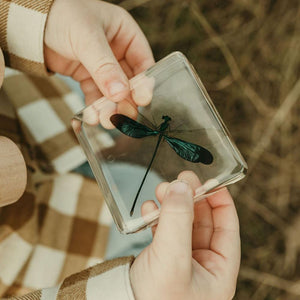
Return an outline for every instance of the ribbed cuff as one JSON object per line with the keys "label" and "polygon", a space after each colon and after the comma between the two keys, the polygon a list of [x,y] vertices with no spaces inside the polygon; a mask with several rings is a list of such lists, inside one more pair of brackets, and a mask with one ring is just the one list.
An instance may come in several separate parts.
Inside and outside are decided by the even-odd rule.
{"label": "ribbed cuff", "polygon": [[44,62],[44,35],[47,18],[49,11],[54,0],[42,0],[38,1],[18,0],[14,0],[10,1],[0,0],[0,46],[3,51],[6,65],[30,74],[41,75],[49,75]]}

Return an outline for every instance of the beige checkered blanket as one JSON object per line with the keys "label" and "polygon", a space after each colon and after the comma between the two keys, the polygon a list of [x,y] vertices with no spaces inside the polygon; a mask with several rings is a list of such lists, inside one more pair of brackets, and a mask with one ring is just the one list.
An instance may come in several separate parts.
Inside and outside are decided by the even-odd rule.
{"label": "beige checkered blanket", "polygon": [[0,91],[0,135],[7,136],[19,146],[25,159],[28,170],[28,183],[25,193],[19,201],[11,205],[0,208],[0,297],[13,297],[13,299],[39,299],[43,300],[58,299],[133,299],[129,278],[129,268],[134,258],[130,257],[103,262],[111,220],[110,215],[104,203],[102,194],[95,181],[69,171],[83,162],[85,158],[70,127],[71,116],[83,106],[80,99],[61,81],[54,76],[42,78],[27,74],[43,75],[47,73],[43,57],[43,35],[47,14],[51,6],[52,0],[33,1],[27,0],[0,0],[0,47],[4,50],[6,65],[28,72],[26,75],[7,68],[4,83]]}

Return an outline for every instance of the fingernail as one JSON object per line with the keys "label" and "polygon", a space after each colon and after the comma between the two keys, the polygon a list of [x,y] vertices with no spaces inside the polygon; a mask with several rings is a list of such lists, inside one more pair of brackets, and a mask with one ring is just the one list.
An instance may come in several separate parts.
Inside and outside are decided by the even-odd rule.
{"label": "fingernail", "polygon": [[186,194],[189,189],[189,188],[188,184],[183,181],[175,181],[170,184],[168,189],[168,193],[171,192],[178,194]]}
{"label": "fingernail", "polygon": [[112,96],[124,91],[127,89],[127,86],[123,83],[119,81],[115,81],[111,83],[110,82],[109,89],[109,94]]}

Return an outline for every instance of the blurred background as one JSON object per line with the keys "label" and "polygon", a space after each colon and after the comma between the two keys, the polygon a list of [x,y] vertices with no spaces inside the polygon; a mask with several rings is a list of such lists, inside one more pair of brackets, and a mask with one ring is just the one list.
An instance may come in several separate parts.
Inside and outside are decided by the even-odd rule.
{"label": "blurred background", "polygon": [[150,42],[156,61],[175,50],[182,51],[194,66],[240,150],[248,162],[249,168],[248,176],[242,181],[230,187],[235,200],[241,224],[242,256],[241,267],[235,299],[300,299],[300,152],[298,147],[300,138],[300,1],[252,0],[221,1],[203,0],[131,0],[119,1],[111,1],[121,5],[131,13],[142,28]]}

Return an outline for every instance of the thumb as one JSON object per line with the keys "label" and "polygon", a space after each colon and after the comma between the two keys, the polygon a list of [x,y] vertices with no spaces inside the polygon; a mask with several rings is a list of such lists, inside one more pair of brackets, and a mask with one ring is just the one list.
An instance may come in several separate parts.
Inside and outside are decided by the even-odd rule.
{"label": "thumb", "polygon": [[123,100],[129,93],[129,84],[128,79],[114,55],[109,45],[104,32],[100,29],[96,37],[92,35],[87,36],[87,42],[83,44],[88,45],[88,46],[81,48],[78,54],[78,58],[91,75],[102,94],[111,100],[117,102]]}
{"label": "thumb", "polygon": [[194,215],[193,194],[191,187],[186,182],[177,180],[171,183],[168,188],[162,203],[158,226],[153,241],[153,245],[158,254],[165,256],[164,259],[169,259],[173,261],[180,261],[184,264],[191,264],[192,246],[192,227]]}

